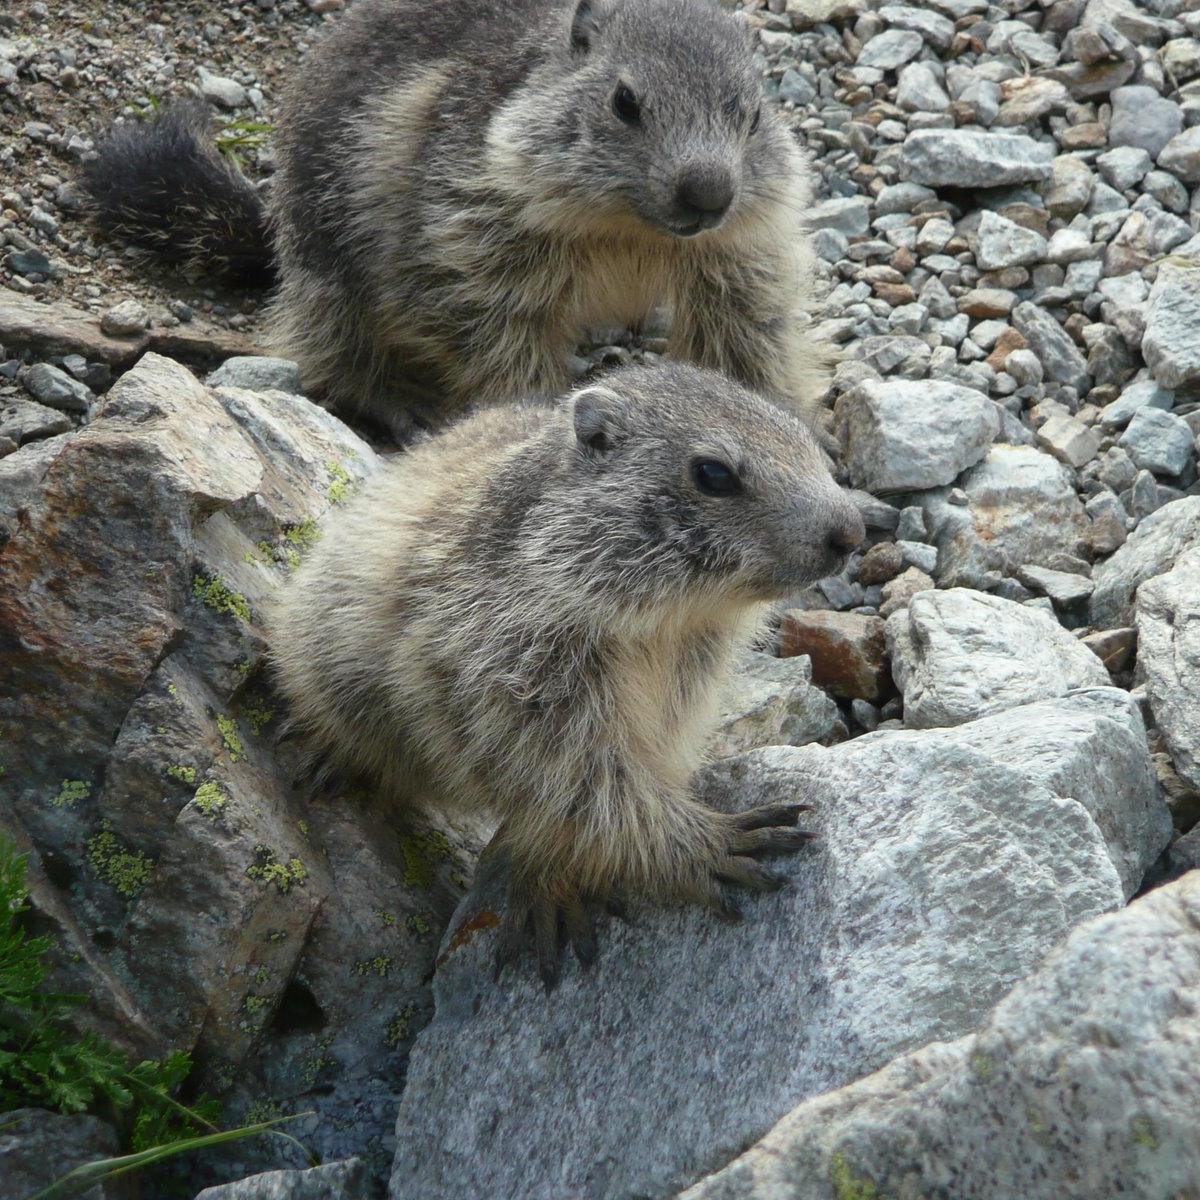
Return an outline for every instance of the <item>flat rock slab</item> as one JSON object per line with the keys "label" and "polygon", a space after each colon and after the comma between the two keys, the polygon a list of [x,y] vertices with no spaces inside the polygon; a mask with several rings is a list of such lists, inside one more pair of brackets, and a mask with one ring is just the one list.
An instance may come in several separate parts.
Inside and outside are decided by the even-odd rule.
{"label": "flat rock slab", "polygon": [[[600,959],[586,976],[570,963],[556,992],[546,996],[527,962],[492,982],[491,963],[503,881],[485,878],[460,909],[445,941],[435,982],[436,1017],[418,1038],[398,1119],[390,1200],[432,1200],[450,1196],[520,1196],[525,1200],[666,1197],[727,1161],[801,1100],[842,1085],[933,1039],[962,1036],[1077,923],[1123,903],[1125,889],[1096,816],[1156,801],[1140,719],[1128,695],[1104,688],[1037,707],[1021,754],[1012,754],[1009,723],[931,732],[877,733],[833,749],[769,747],[717,765],[705,777],[705,798],[728,807],[802,799],[814,805],[810,823],[822,836],[803,854],[779,863],[792,888],[746,903],[748,921],[731,926],[702,911],[643,906],[628,927],[612,921],[603,929]],[[1088,808],[1072,797],[1081,780],[1062,761],[1114,755],[1110,773],[1097,772]]]}
{"label": "flat rock slab", "polygon": [[365,1163],[360,1159],[350,1159],[306,1170],[288,1170],[263,1173],[231,1183],[203,1189],[194,1200],[364,1200],[374,1193]]}
{"label": "flat rock slab", "polygon": [[1185,1197],[1193,1194],[1200,1175],[1200,1143],[1195,1136],[1200,1100],[1200,1025],[1194,1007],[1200,988],[1200,872],[1193,871],[1178,882],[1156,890],[1127,909],[1086,923],[1002,1001],[976,1034],[948,1045],[930,1045],[847,1088],[808,1102],[787,1115],[762,1141],[715,1175],[684,1193],[680,1200],[837,1200],[950,1195],[978,1200],[1038,1200]]}
{"label": "flat rock slab", "polygon": [[957,725],[997,711],[1060,695],[1081,687],[1102,687],[1111,682],[1107,670],[1095,655],[1045,611],[967,588],[923,592],[913,598],[906,610],[893,614],[886,623],[893,675],[904,696],[904,720],[910,729]]}
{"label": "flat rock slab", "polygon": [[115,367],[130,367],[148,350],[192,362],[213,362],[237,355],[254,355],[260,352],[253,343],[241,335],[198,321],[173,327],[141,331],[131,336],[113,336],[101,330],[100,317],[65,303],[48,304],[5,290],[0,292],[0,342],[7,350],[26,349],[45,356],[80,353],[90,360],[103,362]]}

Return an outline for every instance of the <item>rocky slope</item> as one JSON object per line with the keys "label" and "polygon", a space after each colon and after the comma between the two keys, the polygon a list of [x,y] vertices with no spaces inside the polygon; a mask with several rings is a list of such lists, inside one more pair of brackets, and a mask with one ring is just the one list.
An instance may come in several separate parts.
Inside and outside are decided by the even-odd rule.
{"label": "rocky slope", "polygon": [[[327,1163],[316,1175],[283,1144],[249,1144],[192,1165],[207,1200],[247,1196],[691,1198],[1185,1195],[1200,1188],[1194,1130],[1200,785],[1200,17],[1177,0],[776,1],[749,8],[767,78],[813,156],[823,195],[811,219],[830,285],[826,329],[845,346],[828,415],[871,534],[846,571],[798,597],[779,625],[778,656],[753,656],[728,699],[702,791],[727,808],[803,797],[823,837],[785,867],[792,887],[749,905],[741,926],[647,906],[604,931],[601,961],[547,998],[527,974],[489,974],[498,881],[470,879],[486,830],[394,814],[364,795],[316,796],[296,783],[297,757],[265,672],[261,606],[319,534],[321,518],[378,465],[373,447],[304,398],[290,364],[236,358],[202,384],[192,372],[250,347],[221,311],[179,325],[163,280],[88,292],[16,271],[32,248],[74,263],[72,238],[44,230],[46,153],[69,175],[71,140],[14,131],[30,105],[72,104],[69,64],[45,48],[62,10],[32,4],[0,29],[0,158],[26,173],[0,218],[5,268],[0,320],[0,826],[32,852],[36,924],[57,937],[57,982],[90,995],[89,1021],[139,1054],[189,1048],[227,1120],[312,1110],[292,1131]],[[286,2],[226,14],[249,34],[206,57],[183,22],[167,64],[232,80],[257,112],[249,70],[283,70],[318,13]],[[70,1160],[108,1145],[104,1127],[26,1112],[0,1135],[0,1160],[32,1188],[55,1143]],[[593,363],[644,353],[621,331],[598,330]],[[135,103],[145,75],[109,74],[109,106]],[[104,37],[72,30],[61,49],[80,41],[105,77]],[[145,312],[106,315],[131,297]],[[272,1177],[219,1186],[268,1167]]]}

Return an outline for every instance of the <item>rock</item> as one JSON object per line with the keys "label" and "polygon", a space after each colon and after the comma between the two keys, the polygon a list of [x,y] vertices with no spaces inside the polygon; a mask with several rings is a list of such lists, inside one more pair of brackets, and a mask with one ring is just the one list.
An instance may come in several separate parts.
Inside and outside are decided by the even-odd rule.
{"label": "rock", "polygon": [[947,17],[921,7],[896,4],[888,4],[879,9],[879,15],[893,28],[917,32],[933,47],[942,51],[948,50],[954,37],[954,22]]}
{"label": "rock", "polygon": [[1136,412],[1143,407],[1170,410],[1174,403],[1174,394],[1163,388],[1151,379],[1142,379],[1129,384],[1117,399],[1108,404],[1101,410],[1100,423],[1107,429],[1120,428],[1127,424]]}
{"label": "rock", "polygon": [[143,335],[150,325],[150,317],[143,305],[133,300],[126,300],[115,305],[105,311],[100,319],[100,328],[105,333],[115,337]]}
{"label": "rock", "polygon": [[73,429],[72,420],[61,411],[28,401],[14,399],[7,401],[0,400],[0,437],[5,437],[20,445],[27,442],[67,432]]}
{"label": "rock", "polygon": [[711,758],[723,758],[768,745],[801,745],[826,738],[840,719],[837,705],[818,687],[812,685],[811,661],[803,655],[783,659],[756,652],[740,663],[723,696],[717,732],[709,751]]}
{"label": "rock", "polygon": [[1045,612],[993,596],[961,588],[926,593],[914,597],[906,611],[889,617],[886,628],[893,674],[904,697],[905,726],[909,728],[927,728],[959,724],[1009,708],[1067,694],[1072,689],[1109,684],[1108,673],[1092,653]]}
{"label": "rock", "polygon": [[1104,260],[1106,274],[1119,276],[1141,270],[1190,237],[1191,229],[1186,222],[1170,213],[1162,212],[1146,213],[1133,210],[1106,250]]}
{"label": "rock", "polygon": [[65,412],[80,414],[86,413],[94,395],[88,387],[58,368],[46,363],[37,363],[24,373],[22,381],[27,391],[40,403]]}
{"label": "rock", "polygon": [[780,99],[801,106],[811,103],[815,98],[817,93],[815,88],[804,75],[794,68],[789,67],[781,78],[779,91]]}
{"label": "rock", "polygon": [[1194,548],[1178,556],[1171,569],[1144,582],[1137,590],[1135,611],[1138,636],[1138,675],[1143,679],[1154,720],[1180,777],[1193,788],[1200,789],[1200,548]]}
{"label": "rock", "polygon": [[207,377],[206,386],[241,388],[251,391],[279,390],[293,395],[302,395],[301,383],[298,365],[290,360],[260,356],[237,356],[227,360]]}
{"label": "rock", "polygon": [[896,577],[906,566],[903,553],[895,542],[880,542],[870,548],[863,556],[859,564],[858,573],[858,580],[865,585],[883,584]]}
{"label": "rock", "polygon": [[1171,569],[1177,559],[1187,551],[1200,545],[1200,496],[1180,499],[1167,504],[1143,519],[1124,545],[1094,570],[1095,591],[1091,603],[1091,623],[1096,629],[1108,629],[1132,624],[1134,594],[1142,583]]}
{"label": "rock", "polygon": [[[17,1200],[39,1193],[74,1168],[117,1153],[117,1138],[111,1127],[91,1115],[65,1115],[38,1109],[22,1108],[5,1112],[0,1117],[0,1177],[3,1181],[5,1195]],[[73,1194],[80,1200],[114,1200],[125,1193],[114,1179]]]}
{"label": "rock", "polygon": [[272,1171],[231,1183],[203,1189],[194,1200],[362,1200],[373,1190],[364,1160],[356,1158],[327,1164],[312,1169]]}
{"label": "rock", "polygon": [[907,111],[935,113],[945,111],[950,105],[950,101],[936,75],[928,64],[916,62],[907,64],[899,73],[896,95],[896,105]]}
{"label": "rock", "polygon": [[1140,146],[1117,144],[1113,149],[1099,156],[1095,162],[1102,176],[1109,185],[1120,191],[1126,191],[1135,187],[1153,167],[1153,156]]}
{"label": "rock", "polygon": [[983,461],[964,475],[961,484],[967,504],[954,504],[948,491],[933,492],[921,498],[932,540],[939,549],[939,581],[946,585],[978,585],[989,570],[1004,572],[1012,565],[1023,563],[1054,567],[1066,556],[1077,556],[1088,530],[1088,522],[1076,492],[1071,472],[1049,455],[1031,447],[994,444]]}
{"label": "rock", "polygon": [[1159,474],[1178,476],[1195,457],[1194,436],[1188,422],[1172,413],[1152,406],[1143,406],[1135,412],[1118,443],[1125,448],[1136,465]]}
{"label": "rock", "polygon": [[938,1194],[953,1179],[953,1194],[978,1200],[1060,1200],[1067,1179],[1073,1194],[1092,1197],[1185,1195],[1200,1175],[1200,1146],[1194,1136],[1194,1114],[1200,1104],[1200,1079],[1193,1069],[1200,1043],[1191,1008],[1200,980],[1200,873],[1153,891],[1127,909],[1086,923],[996,1007],[977,1034],[950,1044],[932,1044],[849,1087],[809,1101],[790,1113],[759,1143],[685,1193],[679,1200],[771,1200],[788,1195],[816,1200]]}
{"label": "rock", "polygon": [[1090,578],[1076,573],[1057,571],[1029,564],[1017,568],[1015,573],[1020,582],[1036,593],[1049,597],[1056,606],[1071,607],[1087,599],[1094,591],[1094,583]]}
{"label": "rock", "polygon": [[1167,388],[1177,389],[1200,381],[1200,299],[1200,264],[1165,262],[1160,267],[1149,297],[1142,353],[1157,382]]}
{"label": "rock", "polygon": [[1096,432],[1063,410],[1052,414],[1037,431],[1036,438],[1039,446],[1070,466],[1077,468],[1094,459],[1099,451],[1100,439]]}
{"label": "rock", "polygon": [[786,0],[786,11],[796,29],[807,29],[817,25],[835,22],[853,22],[866,9],[866,0]]}
{"label": "rock", "polygon": [[[710,772],[704,795],[723,806],[808,799],[819,838],[810,853],[778,863],[793,887],[748,903],[754,919],[733,927],[699,910],[646,906],[633,927],[608,923],[598,961],[586,977],[570,964],[556,991],[546,996],[528,964],[493,983],[491,965],[503,879],[487,873],[455,918],[434,984],[438,1011],[414,1050],[397,1124],[391,1200],[424,1200],[452,1196],[516,1196],[532,1200],[570,1195],[666,1197],[727,1161],[801,1100],[859,1077],[913,1047],[968,1030],[1075,925],[1122,902],[1124,890],[1100,826],[1130,810],[1166,809],[1156,797],[1138,710],[1124,693],[1106,688],[948,732],[877,732],[833,748],[768,748],[721,764]],[[1086,791],[1088,810],[1072,797]]]}
{"label": "rock", "polygon": [[1053,154],[1050,148],[1026,136],[966,130],[928,129],[911,131],[903,144],[900,162],[901,178],[932,187],[996,187],[1025,182],[1039,182],[1050,177]]}
{"label": "rock", "polygon": [[1126,672],[1133,664],[1137,643],[1137,634],[1135,628],[1124,628],[1087,634],[1081,640],[1104,664],[1111,675]]}
{"label": "rock", "polygon": [[1188,184],[1200,183],[1200,128],[1192,127],[1172,137],[1157,157],[1158,166]]}
{"label": "rock", "polygon": [[[963,294],[958,301],[958,311],[972,317],[979,318],[994,318],[1007,317],[1017,302],[1016,294],[1006,289],[994,288],[974,288]],[[1026,344],[1022,338],[1022,345]]]}
{"label": "rock", "polygon": [[1084,162],[1077,155],[1069,154],[1054,158],[1051,165],[1051,175],[1043,190],[1046,207],[1055,216],[1068,220],[1086,208],[1091,198],[1095,185],[1095,177]]}
{"label": "rock", "polygon": [[1111,95],[1112,113],[1109,125],[1109,143],[1115,147],[1127,146],[1140,148],[1152,158],[1157,158],[1168,143],[1180,132],[1183,122],[1183,112],[1177,104],[1160,96],[1153,88],[1146,86],[1118,87]]}
{"label": "rock", "polygon": [[935,588],[934,580],[926,573],[915,567],[909,567],[894,579],[882,587],[882,603],[880,607],[880,616],[885,618],[905,607],[916,594]]}
{"label": "rock", "polygon": [[950,483],[966,468],[980,461],[999,431],[999,419],[994,404],[983,393],[951,383],[900,380],[894,381],[866,381],[837,399],[835,418],[845,449],[845,465],[853,485],[874,492],[923,489]]}
{"label": "rock", "polygon": [[816,205],[809,211],[808,222],[813,229],[834,229],[848,236],[859,236],[867,233],[870,227],[870,202],[866,197],[851,197],[830,199]]}
{"label": "rock", "polygon": [[883,621],[878,618],[861,614],[791,609],[784,613],[779,630],[780,654],[785,658],[804,654],[812,660],[812,679],[819,686],[842,698],[860,698],[874,701],[886,697],[892,690],[885,649]]}
{"label": "rock", "polygon": [[1043,309],[1026,300],[1012,309],[1012,322],[1042,362],[1046,378],[1074,387],[1081,393],[1088,389],[1088,377],[1086,360],[1056,320]]}
{"label": "rock", "polygon": [[984,210],[975,237],[975,253],[977,263],[982,270],[995,270],[1038,262],[1044,259],[1047,249],[1046,239],[1034,232],[989,210]]}
{"label": "rock", "polygon": [[[380,795],[309,795],[295,743],[281,738],[283,714],[265,676],[262,609],[320,530],[318,523],[336,501],[367,478],[379,461],[369,446],[325,410],[299,397],[228,389],[212,393],[179,364],[148,353],[111,387],[83,429],[0,458],[0,605],[5,643],[0,702],[5,773],[0,792],[0,827],[30,848],[34,919],[52,938],[57,990],[88,994],[88,1024],[144,1058],[187,1049],[199,1065],[197,1088],[220,1094],[233,1122],[266,1094],[318,1114],[288,1127],[314,1151],[331,1160],[360,1153],[378,1169],[410,1042],[430,1009],[428,986],[439,931],[460,897],[484,829],[399,812]],[[228,1179],[264,1168],[305,1165],[278,1140],[258,1139],[223,1150]]]}
{"label": "rock", "polygon": [[245,88],[234,80],[214,74],[201,66],[198,71],[199,77],[199,89],[204,98],[224,109],[236,109],[247,104],[248,96]]}
{"label": "rock", "polygon": [[869,40],[864,46],[858,57],[858,67],[871,67],[883,70],[895,70],[916,57],[920,53],[924,43],[920,34],[900,29],[890,29],[879,34]]}

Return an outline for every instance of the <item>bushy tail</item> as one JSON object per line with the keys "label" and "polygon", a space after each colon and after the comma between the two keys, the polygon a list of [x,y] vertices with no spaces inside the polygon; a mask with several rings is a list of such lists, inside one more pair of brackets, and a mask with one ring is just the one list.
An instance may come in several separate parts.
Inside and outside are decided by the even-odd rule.
{"label": "bushy tail", "polygon": [[83,184],[92,204],[96,224],[106,235],[150,251],[163,262],[179,265],[190,274],[221,276],[244,285],[264,285],[272,282],[272,258],[266,210],[255,188],[215,148],[208,109],[200,102],[181,102],[161,111],[152,121],[117,125],[98,148],[98,156],[83,166]]}

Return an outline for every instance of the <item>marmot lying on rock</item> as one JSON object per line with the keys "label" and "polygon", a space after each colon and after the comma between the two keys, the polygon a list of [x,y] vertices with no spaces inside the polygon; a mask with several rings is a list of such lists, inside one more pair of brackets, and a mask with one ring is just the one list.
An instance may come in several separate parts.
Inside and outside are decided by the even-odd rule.
{"label": "marmot lying on rock", "polygon": [[[795,310],[806,306],[815,272],[801,221],[811,200],[807,166],[793,135],[762,97],[749,28],[708,0],[479,0],[469,10],[425,0],[359,0],[297,71],[275,135],[278,163],[271,208],[279,292],[274,304],[277,349],[300,363],[304,387],[344,411],[364,411],[405,439],[414,425],[435,426],[472,404],[558,394],[570,384],[569,359],[585,327],[601,322],[637,325],[661,302],[673,308],[671,355],[715,368],[788,404],[806,404],[824,389],[828,352]],[[203,109],[183,107],[112,133],[84,174],[101,228],[195,268],[223,265],[243,277],[268,274],[272,265],[259,194],[211,148]]]}
{"label": "marmot lying on rock", "polygon": [[683,364],[625,368],[557,403],[499,406],[481,412],[400,456],[331,526],[283,591],[270,625],[275,667],[296,720],[336,762],[399,794],[431,788],[451,805],[486,806],[503,818],[497,841],[511,861],[511,897],[498,952],[503,963],[531,926],[543,975],[555,978],[561,926],[584,962],[594,953],[589,906],[632,894],[701,901],[731,911],[727,887],[771,888],[778,880],[753,859],[799,847],[796,805],[726,815],[699,804],[688,791],[714,721],[718,694],[736,653],[760,631],[771,602],[837,570],[864,535],[859,511],[833,481],[806,424],[718,374]]}

